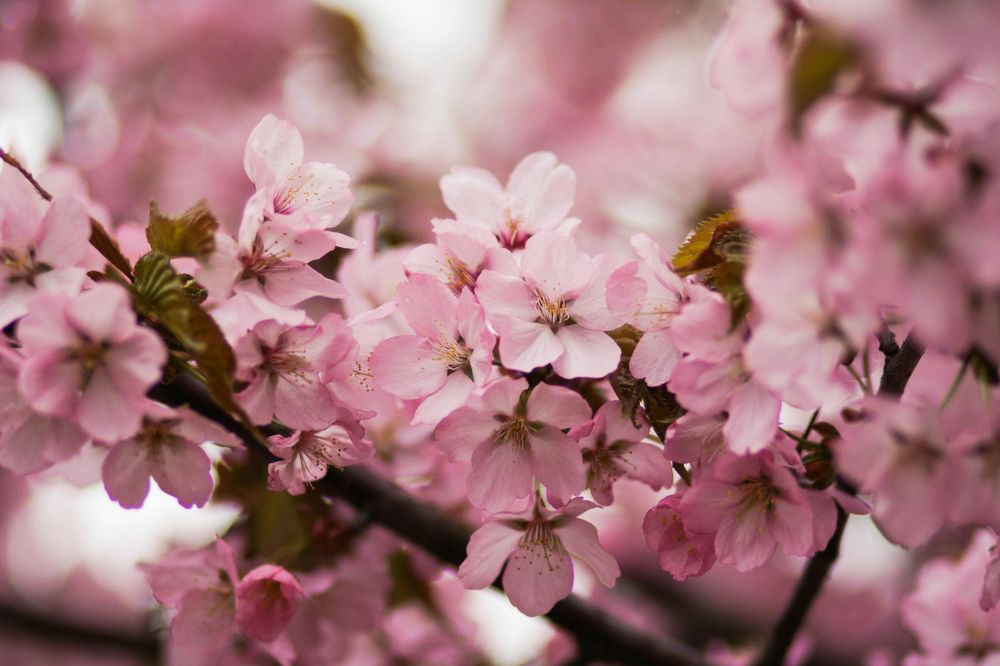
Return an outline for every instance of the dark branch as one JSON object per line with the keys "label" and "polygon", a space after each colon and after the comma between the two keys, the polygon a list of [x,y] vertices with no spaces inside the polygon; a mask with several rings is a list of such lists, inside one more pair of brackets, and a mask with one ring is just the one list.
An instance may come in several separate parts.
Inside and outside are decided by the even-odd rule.
{"label": "dark branch", "polygon": [[[848,516],[838,505],[837,524],[833,535],[825,548],[811,559],[797,585],[788,606],[773,630],[763,653],[757,662],[757,666],[781,666],[788,650],[806,618],[813,602],[818,596],[839,553],[840,542]],[[911,333],[894,354],[887,355],[878,394],[893,397],[901,396],[908,381],[924,353],[924,349]],[[880,335],[880,347],[883,342]]]}
{"label": "dark branch", "polygon": [[0,633],[23,635],[51,647],[96,650],[112,650],[138,657],[143,663],[156,664],[160,663],[160,644],[154,637],[149,635],[130,635],[96,627],[88,627],[35,611],[21,604],[15,605],[8,602],[0,602]]}
{"label": "dark branch", "polygon": [[[323,494],[349,503],[398,535],[423,549],[444,563],[457,566],[464,560],[471,529],[437,507],[419,500],[392,482],[361,466],[354,466],[330,473],[314,486]],[[556,605],[548,614],[549,619],[574,636],[584,660],[640,665],[705,664],[704,659],[692,648],[665,637],[642,634],[600,609],[572,595]],[[242,425],[216,405],[196,381],[182,374],[173,384],[156,386],[149,396],[173,407],[186,403],[194,411],[218,423],[241,438],[247,446],[259,448],[258,440]]]}

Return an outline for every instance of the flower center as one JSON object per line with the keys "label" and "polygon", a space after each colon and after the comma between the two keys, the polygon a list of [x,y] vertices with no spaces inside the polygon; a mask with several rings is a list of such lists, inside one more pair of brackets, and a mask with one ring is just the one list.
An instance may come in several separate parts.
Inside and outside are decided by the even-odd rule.
{"label": "flower center", "polygon": [[535,306],[540,315],[541,319],[551,327],[557,327],[568,322],[570,318],[568,310],[568,304],[562,299],[554,301],[549,301],[544,295],[538,295]]}
{"label": "flower center", "polygon": [[0,260],[7,273],[7,282],[14,282],[23,281],[33,286],[35,275],[44,272],[49,268],[41,264],[35,263],[33,250],[29,250],[27,254],[20,253],[10,248],[0,249]]}
{"label": "flower center", "polygon": [[531,426],[522,418],[517,416],[510,417],[500,417],[505,419],[502,426],[496,431],[494,439],[499,444],[509,442],[519,450],[524,450],[529,448],[529,436],[532,430]]}
{"label": "flower center", "polygon": [[773,507],[776,499],[780,496],[780,492],[767,477],[744,479],[739,486],[740,496],[737,507],[737,513],[741,516],[751,511],[770,511]]}
{"label": "flower center", "polygon": [[264,274],[270,270],[277,264],[291,256],[290,251],[278,252],[275,249],[278,241],[273,241],[270,245],[265,247],[259,236],[254,241],[253,247],[250,253],[239,257],[244,268],[239,280],[257,279],[262,282]]}
{"label": "flower center", "polygon": [[109,342],[96,342],[88,340],[83,340],[79,346],[69,352],[69,359],[79,363],[83,371],[83,375],[81,383],[81,389],[86,389],[96,370],[104,365],[105,361],[105,357],[110,348]]}
{"label": "flower center", "polygon": [[438,338],[433,359],[446,364],[449,373],[465,369],[469,366],[469,362],[471,351],[461,342],[452,338],[445,334],[441,334]]}

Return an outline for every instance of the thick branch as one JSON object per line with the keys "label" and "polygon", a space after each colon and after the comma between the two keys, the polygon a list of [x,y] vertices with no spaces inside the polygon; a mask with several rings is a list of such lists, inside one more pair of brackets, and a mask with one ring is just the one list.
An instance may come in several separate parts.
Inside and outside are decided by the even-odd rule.
{"label": "thick branch", "polygon": [[[346,501],[401,537],[420,547],[444,563],[457,566],[464,560],[471,529],[437,507],[419,500],[392,482],[361,466],[353,466],[329,474],[315,486],[324,495]],[[548,613],[548,618],[574,636],[584,660],[640,665],[705,664],[704,659],[691,648],[668,638],[642,634],[600,609],[571,594]],[[216,405],[198,383],[186,376],[179,376],[173,384],[155,387],[149,396],[170,405],[188,404],[192,410],[218,423],[241,438],[248,447],[260,447],[258,440],[243,426]]]}
{"label": "thick branch", "polygon": [[155,664],[160,663],[160,644],[153,636],[140,636],[117,633],[101,628],[84,626],[31,610],[22,604],[15,605],[7,602],[0,602],[0,632],[24,635],[52,647],[94,650],[111,650],[135,656],[144,663]]}
{"label": "thick branch", "polygon": [[[757,662],[757,666],[781,666],[788,650],[801,627],[814,601],[818,596],[839,553],[840,543],[848,515],[838,506],[837,524],[833,535],[825,548],[811,559],[796,587],[788,606],[776,625],[761,657]],[[878,394],[897,397],[901,396],[909,379],[924,353],[924,349],[911,333],[894,354],[887,355]]]}

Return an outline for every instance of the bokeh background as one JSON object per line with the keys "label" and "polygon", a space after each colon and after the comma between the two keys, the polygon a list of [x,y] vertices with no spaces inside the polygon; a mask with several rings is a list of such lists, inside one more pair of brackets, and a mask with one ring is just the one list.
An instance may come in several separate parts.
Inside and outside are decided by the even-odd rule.
{"label": "bokeh background", "polygon": [[[151,197],[166,211],[180,211],[201,198],[232,229],[252,188],[241,168],[245,137],[266,112],[297,123],[305,135],[307,159],[334,162],[352,175],[359,209],[379,212],[381,242],[396,244],[428,238],[432,216],[446,215],[437,181],[454,164],[478,164],[504,177],[522,156],[549,149],[578,173],[577,214],[585,249],[627,247],[628,235],[642,230],[672,248],[697,220],[727,206],[732,189],[756,171],[768,121],[737,116],[709,83],[706,63],[728,7],[719,0],[44,0],[1,0],[0,5],[0,144],[22,159],[51,188],[90,192],[94,217],[127,232],[145,219]],[[147,632],[163,628],[136,562],[154,560],[172,547],[203,545],[235,519],[235,510],[222,504],[184,511],[170,497],[154,493],[141,510],[127,511],[110,502],[99,482],[99,456],[84,456],[28,480],[0,475],[0,664],[132,664],[156,660]],[[641,517],[657,498],[636,486],[623,483],[615,507],[593,518],[627,574],[613,601],[623,614],[661,617],[680,637],[703,645],[714,636],[738,644],[756,637],[780,613],[802,561],[778,557],[751,575],[720,566],[703,578],[678,585],[660,570],[642,542]],[[919,563],[884,540],[867,519],[851,520],[833,580],[812,613],[808,638],[817,663],[856,664],[868,659],[891,661],[912,643],[894,615]],[[496,592],[467,593],[464,604],[487,655],[498,664],[530,663],[555,633],[545,621],[523,618]],[[582,575],[578,587],[588,590],[592,582]]]}

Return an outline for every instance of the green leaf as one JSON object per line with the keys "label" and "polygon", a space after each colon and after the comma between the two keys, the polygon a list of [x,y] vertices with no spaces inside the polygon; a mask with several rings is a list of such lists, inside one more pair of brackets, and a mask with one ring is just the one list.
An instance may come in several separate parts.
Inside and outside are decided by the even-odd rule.
{"label": "green leaf", "polygon": [[265,492],[260,495],[257,503],[249,517],[248,526],[251,553],[268,561],[288,563],[293,560],[310,546],[310,537],[305,518],[301,512],[296,498],[284,492]]}
{"label": "green leaf", "polygon": [[802,121],[807,111],[818,101],[832,92],[838,77],[858,63],[860,59],[860,51],[853,43],[834,33],[825,27],[814,24],[798,51],[792,63],[788,82],[789,127],[794,136],[800,135]]}
{"label": "green leaf", "polygon": [[155,201],[150,203],[149,223],[146,229],[146,236],[152,250],[164,253],[172,257],[192,257],[198,259],[205,258],[215,250],[215,233],[219,226],[215,217],[208,209],[203,199],[177,217],[168,217],[161,212]]}
{"label": "green leaf", "polygon": [[190,354],[213,397],[220,406],[246,420],[243,412],[233,397],[233,377],[236,367],[235,356],[218,325],[196,300],[198,292],[191,293],[188,285],[171,266],[169,255],[155,251],[145,255],[136,263],[134,283],[132,287],[133,297],[137,312],[143,317],[164,329]]}
{"label": "green leaf", "polygon": [[[679,246],[672,259],[673,269],[683,277],[710,268],[722,262],[726,258],[716,252],[716,247],[730,233],[741,229],[737,212],[732,208],[700,222]],[[741,238],[747,233],[740,231]]]}

